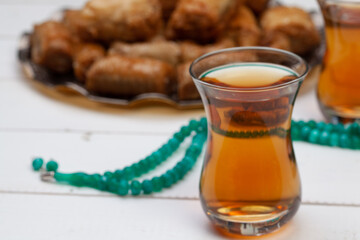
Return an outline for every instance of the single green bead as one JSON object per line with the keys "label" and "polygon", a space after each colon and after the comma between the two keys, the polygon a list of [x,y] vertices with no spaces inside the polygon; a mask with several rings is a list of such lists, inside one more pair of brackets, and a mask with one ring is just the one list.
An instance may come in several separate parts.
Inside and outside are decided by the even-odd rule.
{"label": "single green bead", "polygon": [[32,163],[33,170],[36,171],[40,170],[43,165],[43,161],[44,162],[42,158],[35,158]]}
{"label": "single green bead", "polygon": [[171,174],[174,182],[175,184],[180,178],[180,174],[178,174],[178,172],[173,169],[168,170],[166,173],[170,174],[170,176]]}
{"label": "single green bead", "polygon": [[90,175],[90,179],[89,186],[94,188],[98,188],[99,186],[99,182],[101,181],[102,175],[95,173],[97,174],[94,174]]}
{"label": "single green bead", "polygon": [[151,180],[153,188],[154,193],[155,192],[159,192],[161,191],[163,187],[162,182],[160,177],[153,177]]}
{"label": "single green bead", "polygon": [[174,138],[175,138],[180,142],[182,142],[183,141],[185,137],[182,133],[178,132],[174,134]]}
{"label": "single green bead", "polygon": [[108,171],[106,171],[105,173],[104,171],[104,176],[109,179],[110,178],[112,178],[114,174],[112,172]]}
{"label": "single green bead", "polygon": [[204,117],[203,116],[200,120],[200,125],[201,125],[206,128],[208,124],[207,123],[207,119]]}
{"label": "single green bead", "polygon": [[55,171],[53,172],[57,171],[58,167],[58,163],[52,160],[50,161],[46,164],[46,167],[47,171]]}
{"label": "single green bead", "polygon": [[143,173],[147,173],[150,169],[149,161],[148,161],[144,159],[140,161],[139,164],[140,168],[141,168]]}
{"label": "single green bead", "polygon": [[360,149],[360,137],[356,136],[352,136],[352,148],[355,149]]}
{"label": "single green bead", "polygon": [[141,168],[139,163],[135,163],[131,165],[132,170],[133,169],[135,177],[138,177],[142,175],[143,173],[142,169]]}
{"label": "single green bead", "polygon": [[189,149],[194,152],[194,153],[196,156],[200,155],[200,154],[202,150],[202,144],[192,143],[194,144],[191,144],[189,148],[187,149]]}
{"label": "single green bead", "polygon": [[339,146],[339,134],[334,132],[332,134],[331,132],[330,139],[330,146]]}
{"label": "single green bead", "polygon": [[333,124],[334,130],[334,131],[338,132],[340,134],[344,132],[345,131],[344,126],[343,124],[339,123],[334,125]]}
{"label": "single green bead", "polygon": [[131,188],[130,186],[131,192],[131,194],[135,196],[139,195],[141,193],[142,187],[141,183],[139,181],[135,180],[131,182]]}
{"label": "single green bead", "polygon": [[345,148],[351,148],[351,141],[348,135],[344,133],[340,135],[339,144],[340,147]]}
{"label": "single green bead", "polygon": [[311,128],[307,126],[304,126],[301,130],[301,139],[303,140],[307,140],[310,134],[311,130]]}
{"label": "single green bead", "polygon": [[188,156],[194,158],[198,156],[198,150],[194,148],[193,148],[190,146],[186,151],[185,156]]}
{"label": "single green bead", "polygon": [[170,147],[169,147],[165,144],[158,150],[164,157],[165,160],[170,154],[171,156],[172,151],[171,151]]}
{"label": "single green bead", "polygon": [[187,171],[186,172],[186,167],[184,162],[180,161],[182,162],[178,162],[175,167],[174,170],[178,172],[180,180],[184,175],[185,175]]}
{"label": "single green bead", "polygon": [[360,126],[358,122],[354,122],[351,124],[352,134],[360,135]]}
{"label": "single green bead", "polygon": [[84,186],[86,185],[84,179],[85,181],[85,177],[89,176],[85,173],[81,172],[77,172],[77,173],[70,174],[70,178],[69,178],[68,182],[72,185],[80,187],[80,186]]}
{"label": "single green bead", "polygon": [[108,183],[108,184],[107,188],[109,192],[116,193],[118,190],[119,186],[119,182],[114,178],[112,178]]}
{"label": "single green bead", "polygon": [[160,176],[162,177],[160,177],[163,183],[163,186],[166,188],[170,187],[173,183],[173,181],[172,176],[166,173],[162,175]]}
{"label": "single green bead", "polygon": [[316,128],[317,124],[316,121],[312,120],[311,120],[309,121],[308,121],[306,125],[310,127],[311,128]]}
{"label": "single green bead", "polygon": [[305,126],[305,121],[301,120],[297,122],[297,124],[300,129]]}
{"label": "single green bead", "polygon": [[316,125],[318,126],[316,126],[319,131],[320,129],[320,131],[325,129],[326,123],[322,121],[318,122]]}
{"label": "single green bead", "polygon": [[196,130],[199,126],[199,122],[193,119],[191,120],[190,120],[189,124],[189,128],[192,130]]}
{"label": "single green bead", "polygon": [[125,167],[123,171],[124,171],[124,175],[126,180],[130,180],[134,178],[135,176],[134,177],[134,172],[132,168],[128,166],[129,167]]}
{"label": "single green bead", "polygon": [[[165,160],[165,159],[163,155],[160,151],[156,151],[150,155],[154,158],[155,162],[161,162]],[[150,166],[151,168],[151,165]]]}
{"label": "single green bead", "polygon": [[334,129],[334,128],[333,124],[329,123],[325,125],[323,130],[329,132],[327,133],[331,133]]}
{"label": "single green bead", "polygon": [[84,185],[86,186],[90,186],[92,181],[92,179],[90,175],[86,174],[84,175],[82,180]]}
{"label": "single green bead", "polygon": [[297,127],[292,126],[291,129],[291,134],[292,140],[300,140],[301,138],[301,133],[299,128]]}
{"label": "single green bead", "polygon": [[123,180],[125,178],[125,174],[124,171],[119,169],[120,170],[116,170],[114,173],[114,177],[115,177],[117,181]]}
{"label": "single green bead", "polygon": [[330,133],[326,131],[322,131],[324,132],[321,132],[319,139],[319,143],[322,145],[328,145],[329,143],[330,137]]}
{"label": "single green bead", "polygon": [[182,162],[186,164],[188,167],[188,169],[191,169],[195,163],[196,161],[197,160],[193,157],[189,156],[185,156],[182,160]]}
{"label": "single green bead", "polygon": [[168,142],[168,143],[172,148],[173,150],[177,149],[180,145],[180,142],[175,138],[171,138]]}
{"label": "single green bead", "polygon": [[129,188],[129,184],[127,180],[121,180],[119,183],[118,189],[117,193],[122,196],[124,196],[128,194]]}
{"label": "single green bead", "polygon": [[320,131],[316,129],[314,129],[310,132],[309,139],[308,137],[309,142],[313,143],[317,143],[319,139],[320,135]]}
{"label": "single green bead", "polygon": [[191,132],[190,128],[187,126],[182,126],[180,130],[180,133],[184,135],[185,136],[189,136]]}
{"label": "single green bead", "polygon": [[107,177],[103,176],[101,176],[101,177],[97,183],[96,182],[95,188],[102,191],[107,190],[108,186]]}
{"label": "single green bead", "polygon": [[153,190],[153,186],[151,181],[149,180],[144,180],[142,183],[142,189],[145,195],[146,194],[151,194]]}
{"label": "single green bead", "polygon": [[54,177],[55,180],[59,182],[70,182],[71,178],[72,180],[72,175],[74,174],[64,173],[55,172]]}
{"label": "single green bead", "polygon": [[154,169],[157,165],[161,163],[161,159],[159,158],[155,158],[153,154],[151,155],[150,156],[145,158],[147,168],[146,166],[146,168],[148,171]]}
{"label": "single green bead", "polygon": [[352,134],[352,125],[351,124],[347,124],[345,125],[344,126],[344,133],[348,134]]}

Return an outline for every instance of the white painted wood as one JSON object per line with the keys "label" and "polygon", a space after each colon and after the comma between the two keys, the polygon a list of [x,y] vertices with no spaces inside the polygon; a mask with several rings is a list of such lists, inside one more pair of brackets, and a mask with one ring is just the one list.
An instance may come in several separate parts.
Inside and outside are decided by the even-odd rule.
{"label": "white painted wood", "polygon": [[24,6],[33,5],[56,5],[60,4],[65,5],[73,4],[77,4],[81,5],[85,3],[87,1],[85,0],[0,0],[0,5],[20,5]]}
{"label": "white painted wood", "polygon": [[[130,198],[104,197],[54,196],[10,194],[0,194],[0,238],[10,240],[21,240],[25,239],[34,240],[52,239],[57,240],[87,239],[91,240],[100,239],[147,239],[151,240],[186,239],[225,239],[212,228],[201,208],[199,201],[187,200],[134,199]],[[303,205],[293,220],[277,233],[260,238],[266,240],[300,240],[309,239],[313,240],[338,239],[356,240],[360,238],[359,232],[360,220],[360,207],[313,206]]]}
{"label": "white painted wood", "polygon": [[[22,70],[19,63],[18,64],[17,55],[18,38],[12,37],[7,38],[3,37],[2,39],[0,36],[0,81],[5,81],[5,80],[9,81],[13,81],[15,79],[22,79],[23,77]],[[1,31],[0,34],[1,36]]]}
{"label": "white painted wood", "polygon": [[74,129],[86,131],[117,131],[143,133],[172,133],[178,129],[182,125],[187,123],[190,118],[196,118],[204,115],[203,110],[196,110],[182,111],[167,107],[162,106],[154,107],[150,106],[137,109],[130,109],[106,106],[101,104],[93,104],[82,97],[58,94],[50,91],[51,96],[39,91],[25,79],[15,81],[0,81],[0,111],[3,115],[0,119],[0,129]]}
{"label": "white painted wood", "polygon": [[[43,156],[46,161],[51,158],[55,159],[59,162],[61,171],[65,172],[84,171],[90,173],[102,173],[108,170],[115,170],[129,165],[142,159],[159,147],[168,140],[168,136],[116,134],[109,134],[105,135],[97,134],[57,133],[36,133],[30,132],[6,133],[4,132],[0,134],[0,146],[2,146],[2,151],[0,151],[0,169],[0,192],[57,193],[88,195],[110,195],[92,189],[71,187],[70,186],[49,184],[40,181],[39,173],[33,172],[31,168],[31,161],[33,157],[39,156]],[[198,194],[198,188],[201,163],[200,158],[193,170],[180,182],[175,186],[155,196],[166,197],[197,198]],[[184,143],[176,154],[159,168],[144,177],[149,179],[153,176],[158,176],[174,166],[183,156],[186,147],[189,143]]]}
{"label": "white painted wood", "polygon": [[36,23],[42,22],[46,20],[54,13],[67,6],[73,8],[80,8],[83,4],[75,3],[71,4],[71,3],[65,5],[60,2],[59,3],[50,5],[34,4],[22,4],[18,5],[16,4],[0,4],[0,36],[9,36],[18,37],[22,32],[31,30],[32,26]]}
{"label": "white painted wood", "polygon": [[[190,118],[198,118],[206,114],[202,110],[177,110],[173,108],[164,106],[149,106],[132,109],[113,107],[101,104],[95,104],[87,100],[81,96],[66,95],[47,90],[48,91],[39,90],[38,85],[29,84],[33,82],[23,79],[10,79],[6,81],[0,81],[0,111],[3,115],[0,119],[0,129],[66,129],[88,131],[108,131],[159,133],[172,133],[182,125],[187,123]],[[315,99],[315,93],[312,91],[298,97],[294,111],[293,119],[307,119],[323,120]]]}
{"label": "white painted wood", "polygon": [[[110,134],[46,133],[22,132],[0,132],[0,145],[2,149],[0,155],[0,192],[56,193],[88,195],[109,195],[98,191],[85,188],[79,188],[68,186],[43,183],[39,178],[39,174],[31,171],[31,159],[36,156],[42,156],[47,160],[51,158],[57,159],[60,165],[60,170],[65,172],[82,171],[91,173],[98,172],[102,173],[108,170],[114,170],[131,164],[140,160],[160,146],[170,137],[165,134],[160,136],[151,135],[123,134]],[[357,190],[360,179],[360,153],[356,151],[331,148],[296,142],[295,149],[302,181],[303,201],[307,203],[314,203],[360,205],[360,191]],[[198,189],[199,179],[203,157],[201,156],[194,168],[184,179],[172,188],[150,197],[190,198],[198,198]],[[187,144],[182,147],[164,166],[144,177],[148,178],[159,175],[175,165],[182,157]]]}
{"label": "white painted wood", "polygon": [[[17,40],[21,32],[30,30],[33,24],[47,19],[52,13],[66,6],[79,8],[86,1],[82,0],[0,0],[0,203],[0,239],[90,239],[223,239],[210,226],[197,199],[198,193],[198,182],[201,166],[200,160],[190,174],[182,181],[172,188],[161,193],[141,198],[119,197],[89,189],[42,183],[30,168],[31,158],[37,155],[56,158],[64,171],[84,170],[90,172],[112,169],[130,164],[145,156],[166,141],[173,132],[190,119],[204,115],[203,110],[182,111],[160,106],[126,109],[95,104],[91,104],[82,97],[68,96],[48,91],[25,79],[16,63]],[[360,156],[359,152],[317,146],[296,142],[295,149],[302,181],[304,202],[294,220],[286,227],[276,234],[261,239],[293,240],[314,239],[360,239],[360,193],[357,189],[360,181]],[[324,120],[316,103],[314,85],[312,90],[303,92],[298,98],[294,110],[293,119],[307,119]],[[283,0],[286,4],[299,5],[307,9],[316,8],[316,0],[297,1],[293,0]],[[171,167],[182,156],[179,151],[170,162],[148,176],[157,175]]]}

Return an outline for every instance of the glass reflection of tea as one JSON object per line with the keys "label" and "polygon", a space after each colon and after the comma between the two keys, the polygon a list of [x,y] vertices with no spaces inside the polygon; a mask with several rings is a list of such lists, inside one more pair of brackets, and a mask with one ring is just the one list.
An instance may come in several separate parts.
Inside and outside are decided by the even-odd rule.
{"label": "glass reflection of tea", "polygon": [[[206,110],[209,126],[208,143],[200,183],[200,197],[204,210],[213,223],[231,232],[243,235],[259,235],[274,231],[287,222],[295,213],[299,207],[301,196],[300,179],[298,173],[290,136],[291,114],[296,94],[306,71],[306,66],[302,60],[296,56],[285,52],[263,48],[238,48],[204,57],[193,64],[191,71],[202,98]],[[208,61],[209,69],[205,67]],[[238,53],[240,58],[234,57]],[[227,59],[226,54],[231,54]]]}
{"label": "glass reflection of tea", "polygon": [[322,110],[327,117],[335,122],[340,121],[349,121],[360,120],[360,27],[360,2],[350,1],[340,1],[318,0],[325,20],[327,49],[323,62],[323,67],[318,86],[318,97]]}

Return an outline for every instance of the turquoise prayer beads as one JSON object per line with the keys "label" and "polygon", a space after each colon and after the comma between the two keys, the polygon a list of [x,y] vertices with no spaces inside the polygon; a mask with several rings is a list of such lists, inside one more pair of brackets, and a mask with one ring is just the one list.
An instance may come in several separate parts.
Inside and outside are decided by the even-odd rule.
{"label": "turquoise prayer beads", "polygon": [[[53,172],[53,179],[57,181],[80,187],[88,187],[113,193],[122,196],[128,195],[130,193],[135,196],[142,194],[150,194],[154,192],[159,192],[165,188],[169,188],[180,180],[192,169],[200,154],[207,137],[207,122],[204,117],[198,121],[192,119],[187,126],[183,126],[171,139],[157,150],[142,160],[127,167],[110,172],[106,172],[102,175],[98,174],[87,174],[82,172],[70,173],[61,173],[57,171],[58,166],[56,162],[51,161],[46,164],[47,171]],[[141,182],[135,179],[149,172],[161,164],[166,160],[177,150],[184,139],[192,135],[192,142],[185,152],[185,156],[171,169],[159,176],[154,177],[150,179],[146,179]],[[33,170],[39,170],[42,166],[38,167],[38,160],[34,159],[33,166],[36,165]]]}
{"label": "turquoise prayer beads", "polygon": [[334,124],[322,122],[316,122],[312,120],[307,122],[301,121],[292,121],[291,131],[292,141],[303,141],[315,144],[336,147],[351,149],[360,149],[360,125],[356,122],[349,124],[345,125],[341,124]]}
{"label": "turquoise prayer beads", "polygon": [[[124,168],[116,170],[112,172],[108,171],[103,174],[87,174],[82,172],[70,173],[61,173],[57,171],[59,165],[54,161],[49,161],[46,165],[47,174],[51,173],[51,177],[58,182],[62,182],[71,185],[81,187],[89,187],[123,196],[130,194],[134,196],[142,194],[150,194],[154,192],[160,192],[165,188],[169,188],[183,178],[193,167],[202,151],[203,146],[207,138],[207,122],[205,117],[198,120],[191,120],[187,126],[183,126],[170,140],[153,153],[138,162]],[[305,141],[310,143],[343,148],[354,149],[360,149],[360,127],[358,123],[354,123],[346,125],[321,122],[316,122],[312,120],[307,122],[301,121],[292,121],[291,136],[293,141]],[[179,147],[182,142],[189,136],[192,136],[192,141],[189,147],[186,149],[184,157],[171,169],[159,176],[144,180],[140,182],[137,178],[156,168],[169,158]],[[287,130],[280,128],[274,128],[266,132],[262,131],[242,132],[232,132],[228,133],[229,137],[251,138],[262,137],[269,135],[277,135],[280,137],[286,136]],[[43,165],[43,158],[35,158],[32,163],[33,168],[36,172],[41,169]],[[223,131],[220,129],[214,129],[218,131]],[[43,179],[49,180],[44,177]]]}

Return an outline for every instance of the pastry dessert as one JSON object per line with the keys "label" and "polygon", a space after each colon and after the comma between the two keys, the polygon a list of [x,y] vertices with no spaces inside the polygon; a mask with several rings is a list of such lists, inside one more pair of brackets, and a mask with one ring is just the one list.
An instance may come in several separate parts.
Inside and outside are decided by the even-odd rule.
{"label": "pastry dessert", "polygon": [[192,62],[191,61],[189,62],[183,63],[177,66],[177,95],[179,100],[193,100],[201,98],[194,83],[189,73],[189,68]]}
{"label": "pastry dessert", "polygon": [[175,42],[171,41],[160,40],[158,41],[137,43],[133,43],[117,42],[113,43],[109,49],[109,53],[110,55],[114,54],[118,54],[127,56],[136,57],[151,58],[156,59],[175,65],[179,63],[181,57],[181,53],[179,44]]}
{"label": "pastry dessert", "polygon": [[258,25],[257,20],[253,12],[249,8],[244,5],[239,5],[236,10],[235,14],[229,23],[226,30],[226,34],[232,38],[238,46],[254,46],[258,45],[261,33],[260,27]]}
{"label": "pastry dessert", "polygon": [[221,30],[232,13],[237,1],[231,0],[180,0],[169,20],[166,30],[166,36],[171,39],[187,39],[196,41],[202,43],[206,43],[217,38]]}
{"label": "pastry dessert", "polygon": [[91,92],[99,94],[104,94],[115,97],[132,97],[144,93],[156,93],[169,94],[171,89],[171,84],[174,78],[174,69],[172,65],[155,59],[139,58],[135,58],[117,55],[111,55],[97,61],[93,64],[87,73],[86,87]]}
{"label": "pastry dessert", "polygon": [[102,58],[105,56],[105,50],[101,45],[93,43],[79,43],[76,47],[74,53],[73,65],[74,73],[77,78],[80,82],[85,82],[87,72],[93,63]]}
{"label": "pastry dessert", "polygon": [[269,1],[270,0],[246,0],[246,5],[257,14],[259,15],[260,14],[267,8]]}
{"label": "pastry dessert", "polygon": [[[280,6],[268,8],[268,0],[89,0],[82,9],[64,11],[63,19],[59,22],[49,21],[35,26],[31,42],[31,53],[32,61],[60,74],[73,73],[78,81],[90,92],[97,95],[109,97],[132,98],[143,93],[159,93],[180,101],[199,99],[200,97],[189,73],[189,67],[192,61],[204,54],[221,49],[242,46],[266,46],[284,49],[305,56],[318,46],[320,39],[319,34],[310,17],[306,12],[298,8]],[[256,61],[256,55],[241,55],[229,53],[211,59],[208,63],[212,66],[238,61]]]}
{"label": "pastry dessert", "polygon": [[132,42],[148,40],[154,36],[159,32],[162,23],[161,12],[161,6],[158,0],[89,0],[81,12],[82,17],[92,22],[91,27],[95,29],[94,34],[96,39],[106,42],[110,42],[115,40],[128,41]]}
{"label": "pastry dessert", "polygon": [[33,35],[32,33],[31,42],[32,46],[31,50],[32,54],[32,61],[40,65],[42,65],[56,72],[61,73],[65,73],[71,71],[73,50],[72,47],[72,41],[71,36],[67,28],[61,23],[53,21],[49,21],[38,25],[35,25]]}
{"label": "pastry dessert", "polygon": [[[318,32],[308,13],[301,9],[293,7],[288,7],[280,6],[266,10],[261,17],[260,22],[264,32],[264,44],[271,46],[280,46],[273,43],[281,41],[283,42],[288,41],[291,49],[285,49],[301,55],[309,52],[320,43],[320,37]],[[289,38],[287,40],[283,38]],[[285,47],[288,44],[284,44]]]}

